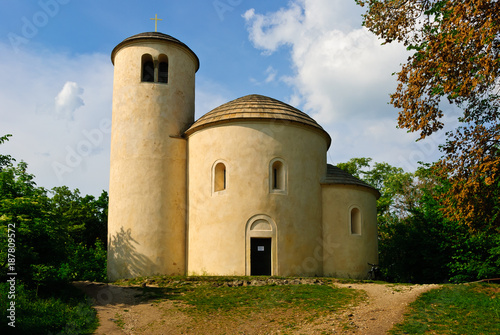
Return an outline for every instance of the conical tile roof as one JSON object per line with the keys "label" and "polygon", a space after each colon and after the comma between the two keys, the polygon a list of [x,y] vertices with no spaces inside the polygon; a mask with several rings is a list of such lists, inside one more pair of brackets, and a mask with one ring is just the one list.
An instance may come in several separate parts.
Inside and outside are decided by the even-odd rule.
{"label": "conical tile roof", "polygon": [[307,114],[290,105],[269,97],[254,94],[249,95],[233,100],[218,107],[207,113],[201,117],[186,131],[186,135],[190,135],[196,131],[211,125],[235,121],[248,120],[271,120],[298,123],[317,129],[324,133],[328,138],[328,146],[331,141],[329,136],[319,124]]}
{"label": "conical tile roof", "polygon": [[178,44],[183,47],[187,50],[195,57],[196,61],[196,71],[199,69],[200,63],[198,58],[196,54],[185,44],[179,40],[169,35],[163,33],[157,32],[146,32],[138,34],[129,37],[125,39],[121,42],[112,50],[111,57],[112,62],[114,65],[114,60],[115,56],[119,49],[120,49],[126,45],[139,41],[151,40],[160,41],[165,41],[174,43]]}
{"label": "conical tile roof", "polygon": [[373,190],[377,194],[377,198],[381,197],[379,191],[372,186],[357,178],[341,169],[336,166],[327,163],[327,173],[325,177],[321,183],[326,184],[353,185],[365,187]]}

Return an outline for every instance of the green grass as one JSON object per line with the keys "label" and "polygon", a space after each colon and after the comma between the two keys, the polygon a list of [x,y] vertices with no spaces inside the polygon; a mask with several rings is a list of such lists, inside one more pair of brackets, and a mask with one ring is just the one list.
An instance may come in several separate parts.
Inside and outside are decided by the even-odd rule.
{"label": "green grass", "polygon": [[122,317],[119,313],[116,313],[115,316],[114,322],[119,328],[124,329],[125,322],[124,321]]}
{"label": "green grass", "polygon": [[359,295],[357,291],[346,289],[334,288],[329,286],[307,285],[295,285],[291,286],[261,286],[219,287],[201,286],[187,292],[178,299],[194,307],[198,311],[209,313],[216,311],[222,312],[232,310],[237,308],[244,309],[256,309],[293,308],[295,307],[304,310],[315,310],[320,312],[327,311],[333,311],[345,306],[355,300]]}
{"label": "green grass", "polygon": [[[362,291],[344,288],[338,288],[331,285],[336,280],[332,278],[310,278],[306,279],[267,277],[178,277],[156,276],[121,280],[114,283],[125,286],[132,285],[140,288],[143,292],[135,297],[144,302],[153,303],[160,303],[166,300],[172,301],[184,313],[189,315],[195,327],[200,324],[205,324],[212,329],[218,325],[237,327],[248,322],[256,322],[267,325],[272,329],[280,329],[285,335],[293,332],[300,323],[314,324],[318,318],[336,311],[341,311],[360,302],[367,295]],[[193,325],[185,325],[185,331],[189,331]],[[249,285],[257,280],[260,286]],[[289,285],[282,285],[286,279]]]}
{"label": "green grass", "polygon": [[[312,311],[319,312],[334,311],[360,300],[363,295],[361,291],[333,287],[327,284],[333,283],[333,279],[322,278],[323,285],[312,285],[308,284],[290,285],[236,286],[229,287],[225,285],[234,281],[245,281],[249,282],[259,277],[177,277],[155,276],[157,277],[139,278],[119,281],[115,284],[126,285],[140,285],[146,282],[160,287],[143,287],[143,299],[151,301],[159,301],[166,299],[184,303],[188,306],[186,312],[207,314],[215,312],[224,313],[237,309],[242,310],[257,310],[281,308],[297,308],[304,311]],[[272,279],[286,279],[274,277]],[[262,277],[263,281],[268,277]]]}
{"label": "green grass", "polygon": [[0,333],[5,334],[13,333],[26,334],[92,334],[98,325],[98,322],[95,310],[91,306],[86,296],[82,292],[71,286],[64,286],[38,291],[27,289],[23,284],[18,282],[16,288],[16,295],[15,299],[16,307],[16,318],[15,329],[7,325],[6,310],[10,300],[8,300],[6,294],[8,287],[5,282],[0,284],[0,307],[4,313],[3,322],[0,323]]}
{"label": "green grass", "polygon": [[[256,320],[261,324],[266,324],[271,328],[279,329],[285,334],[293,333],[297,326],[304,323],[313,324],[320,317],[355,305],[366,296],[362,291],[344,288],[338,288],[330,285],[335,280],[331,278],[321,278],[322,285],[312,283],[313,279],[309,279],[310,283],[284,285],[274,282],[266,282],[266,277],[259,278],[261,286],[247,285],[258,278],[252,277],[194,277],[176,278],[159,276],[120,281],[122,285],[128,284],[141,286],[145,283],[161,286],[157,287],[146,286],[142,288],[141,300],[157,303],[167,300],[173,301],[179,309],[190,316],[195,324],[219,325],[239,325]],[[297,279],[286,278],[289,282]],[[185,327],[186,331],[190,329],[190,325]],[[242,286],[234,286],[236,282]]]}
{"label": "green grass", "polygon": [[421,295],[411,306],[411,311],[407,314],[403,323],[397,325],[391,330],[391,334],[489,334],[500,334],[500,286],[492,284],[473,284],[469,285],[446,285],[441,288],[432,290]]}

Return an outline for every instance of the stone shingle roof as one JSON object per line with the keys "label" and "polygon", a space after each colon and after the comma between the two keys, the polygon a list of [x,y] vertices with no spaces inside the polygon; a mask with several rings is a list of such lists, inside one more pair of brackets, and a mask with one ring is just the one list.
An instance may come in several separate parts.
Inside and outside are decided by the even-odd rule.
{"label": "stone shingle roof", "polygon": [[325,184],[336,185],[334,184],[343,185],[354,185],[368,188],[376,192],[377,198],[381,197],[379,191],[370,185],[355,177],[349,173],[341,169],[336,166],[329,164],[327,164],[327,173],[325,177],[321,182],[321,184]]}
{"label": "stone shingle roof", "polygon": [[186,131],[186,135],[189,135],[196,131],[211,125],[230,122],[237,120],[277,120],[303,124],[321,131],[328,137],[328,147],[332,139],[317,122],[305,113],[292,106],[275,99],[268,97],[254,94],[245,96],[231,101],[220,106],[207,113],[201,117]]}
{"label": "stone shingle roof", "polygon": [[197,65],[196,66],[196,72],[199,68],[200,63],[199,59],[195,53],[185,44],[177,39],[169,35],[158,32],[147,32],[134,35],[125,39],[116,46],[113,50],[111,54],[111,59],[114,65],[114,59],[117,51],[124,46],[130,43],[141,40],[161,40],[176,43],[182,46],[186,49],[195,57]]}

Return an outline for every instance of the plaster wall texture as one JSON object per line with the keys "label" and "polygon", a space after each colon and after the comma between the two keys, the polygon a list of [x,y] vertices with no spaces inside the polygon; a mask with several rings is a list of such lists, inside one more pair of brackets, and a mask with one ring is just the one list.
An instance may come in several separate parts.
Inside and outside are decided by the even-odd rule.
{"label": "plaster wall texture", "polygon": [[[185,274],[186,268],[185,232],[187,187],[186,182],[186,140],[179,137],[194,120],[194,101],[196,60],[192,54],[174,42],[142,40],[123,45],[114,55],[114,77],[110,169],[108,241],[108,276],[110,280],[156,274]],[[148,53],[156,60],[161,53],[168,57],[168,84],[141,82],[141,56]]]}
{"label": "plaster wall texture", "polygon": [[[351,278],[362,279],[366,277],[370,267],[367,263],[378,264],[377,212],[376,205],[376,197],[374,190],[354,185],[322,185],[323,217],[323,249],[324,259],[323,263],[324,275],[342,278]],[[355,207],[359,209],[361,214],[361,229],[360,234],[351,234],[351,210]]]}
{"label": "plaster wall texture", "polygon": [[[189,188],[188,205],[189,209],[188,226],[188,274],[227,275],[250,275],[249,245],[250,237],[272,237],[272,275],[321,275],[323,271],[321,262],[312,263],[304,261],[313,256],[322,232],[321,178],[325,175],[327,142],[321,132],[299,124],[277,121],[236,121],[197,130],[188,137],[188,182]],[[274,193],[270,192],[271,161],[278,158],[284,162],[286,173],[286,191]],[[223,162],[226,167],[226,189],[218,192],[213,191],[213,171],[216,162]]]}

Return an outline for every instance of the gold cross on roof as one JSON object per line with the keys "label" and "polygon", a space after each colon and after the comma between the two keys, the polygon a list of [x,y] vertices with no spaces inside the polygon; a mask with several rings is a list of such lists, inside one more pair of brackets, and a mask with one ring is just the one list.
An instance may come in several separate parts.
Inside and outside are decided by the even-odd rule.
{"label": "gold cross on roof", "polygon": [[157,32],[157,23],[158,21],[162,21],[162,19],[158,19],[157,16],[157,14],[155,14],[155,18],[150,18],[150,20],[155,20],[155,32]]}

